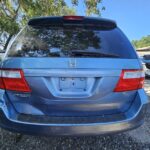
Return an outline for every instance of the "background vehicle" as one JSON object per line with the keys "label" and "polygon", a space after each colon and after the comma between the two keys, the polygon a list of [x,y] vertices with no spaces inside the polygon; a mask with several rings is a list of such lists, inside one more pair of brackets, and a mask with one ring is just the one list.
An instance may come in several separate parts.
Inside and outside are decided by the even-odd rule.
{"label": "background vehicle", "polygon": [[1,114],[0,121],[0,126],[13,131],[17,131],[30,134],[51,135],[91,135],[111,133],[123,131],[135,128],[139,126],[143,123],[143,118],[148,101],[147,97],[143,89],[144,79],[144,74],[142,70],[142,65],[139,60],[135,51],[130,43],[118,27],[114,21],[98,18],[75,16],[66,16],[62,17],[42,17],[29,20],[28,26],[23,29],[9,47],[7,51],[1,67],[1,76],[0,80],[2,92],[0,102],[1,102],[0,109]]}
{"label": "background vehicle", "polygon": [[141,58],[144,66],[144,69],[146,77],[150,77],[150,55],[145,55]]}

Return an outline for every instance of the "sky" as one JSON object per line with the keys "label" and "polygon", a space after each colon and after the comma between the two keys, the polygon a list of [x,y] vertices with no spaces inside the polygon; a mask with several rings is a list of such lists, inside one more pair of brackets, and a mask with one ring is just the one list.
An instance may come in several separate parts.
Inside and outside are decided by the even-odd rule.
{"label": "sky", "polygon": [[[105,6],[106,8],[106,10],[102,11],[102,17],[115,20],[116,21],[118,26],[120,27],[130,40],[138,40],[142,37],[145,36],[150,35],[150,0],[103,0],[103,3],[99,5],[101,6]],[[83,2],[83,0],[79,0],[79,6],[77,10],[77,14],[80,15],[85,15],[85,7],[82,2]]]}

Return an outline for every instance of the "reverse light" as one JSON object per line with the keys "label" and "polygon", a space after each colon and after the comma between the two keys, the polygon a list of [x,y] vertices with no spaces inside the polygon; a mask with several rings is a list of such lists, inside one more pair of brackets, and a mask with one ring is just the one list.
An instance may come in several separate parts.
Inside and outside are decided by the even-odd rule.
{"label": "reverse light", "polygon": [[27,81],[25,79],[23,71],[20,69],[1,69],[0,72],[1,72],[0,76],[1,74],[0,79],[0,88],[5,90],[9,90],[21,92],[31,92],[31,90],[27,83]]}
{"label": "reverse light", "polygon": [[135,90],[143,88],[144,84],[145,74],[143,70],[122,70],[122,72],[119,80],[115,89],[114,88],[114,92],[121,92]]}

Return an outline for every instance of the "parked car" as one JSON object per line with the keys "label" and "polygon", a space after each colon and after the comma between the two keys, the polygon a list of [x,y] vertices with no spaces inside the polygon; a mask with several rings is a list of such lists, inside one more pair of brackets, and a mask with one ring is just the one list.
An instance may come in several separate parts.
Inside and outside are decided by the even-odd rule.
{"label": "parked car", "polygon": [[150,75],[150,55],[145,55],[141,58],[143,63],[143,64],[146,77],[148,77],[149,79]]}
{"label": "parked car", "polygon": [[77,16],[64,16],[62,17],[42,17],[29,20],[28,25],[22,30],[8,47],[1,66],[0,89],[0,126],[11,131],[19,132],[27,134],[42,135],[95,135],[121,132],[139,127],[143,122],[144,115],[148,104],[148,99],[143,89],[144,79],[144,74],[140,60],[132,46],[126,37],[118,27],[115,22],[107,19],[87,17]]}

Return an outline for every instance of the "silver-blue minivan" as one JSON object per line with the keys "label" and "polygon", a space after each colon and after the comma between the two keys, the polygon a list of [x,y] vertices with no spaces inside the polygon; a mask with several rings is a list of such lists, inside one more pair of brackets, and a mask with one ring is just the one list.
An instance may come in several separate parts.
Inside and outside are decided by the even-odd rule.
{"label": "silver-blue minivan", "polygon": [[148,99],[143,88],[144,80],[144,73],[142,69],[142,65],[134,49],[126,37],[113,21],[105,19],[79,16],[64,16],[62,17],[42,17],[30,19],[26,26],[9,45],[4,58],[1,64],[0,75],[0,126],[9,130],[27,134],[42,135],[92,135],[106,134],[120,132],[132,129],[140,126],[143,122],[144,115],[148,104]]}

